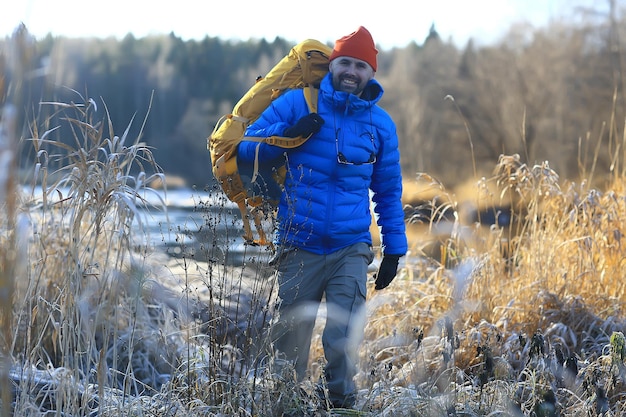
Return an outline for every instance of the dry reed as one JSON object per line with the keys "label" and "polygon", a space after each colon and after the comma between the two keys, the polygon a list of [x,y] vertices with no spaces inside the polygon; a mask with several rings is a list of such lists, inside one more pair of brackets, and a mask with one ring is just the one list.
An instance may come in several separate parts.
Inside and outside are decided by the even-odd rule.
{"label": "dry reed", "polygon": [[[217,230],[230,216],[228,203],[217,195],[197,203],[207,222],[190,226],[205,232],[200,253],[183,251],[179,258],[169,258],[154,249],[144,235],[146,193],[156,192],[147,185],[163,176],[148,147],[124,133],[118,138],[107,115],[102,122],[94,121],[96,102],[86,99],[79,104],[49,103],[60,126],[33,127],[31,142],[36,150],[35,177],[42,192],[40,200],[32,200],[30,194],[4,193],[30,222],[30,227],[13,227],[10,216],[2,226],[3,284],[15,290],[9,315],[5,315],[3,347],[10,362],[11,404],[14,415],[78,415],[225,416],[324,415],[309,383],[297,388],[288,369],[278,375],[266,360],[272,352],[265,338],[271,317],[274,288],[266,256],[250,253],[242,267],[231,267],[216,255],[221,244]],[[434,179],[422,174],[418,187],[405,195],[412,248],[392,286],[378,293],[369,288],[367,325],[360,360],[358,411],[343,411],[352,415],[423,416],[458,415],[569,416],[619,414],[624,411],[624,287],[621,281],[625,255],[621,243],[626,215],[623,178],[615,178],[605,192],[562,180],[546,163],[529,166],[514,155],[502,157],[491,178],[478,180],[469,190],[450,193]],[[487,225],[468,220],[469,207],[508,216],[511,222]],[[317,332],[311,354],[312,381],[321,374],[324,361]],[[183,247],[191,231],[186,225],[173,225],[166,232],[174,233]],[[437,242],[428,253],[417,239]],[[13,253],[16,241],[28,242]],[[471,206],[459,196],[471,195]]]}
{"label": "dry reed", "polygon": [[[251,252],[242,267],[230,267],[223,261],[225,248],[216,231],[232,217],[227,202],[217,196],[197,203],[206,223],[166,226],[185,250],[185,238],[201,229],[203,240],[200,252],[183,251],[179,258],[170,258],[153,248],[145,234],[145,196],[155,191],[150,184],[168,184],[141,135],[130,137],[130,126],[118,137],[108,115],[97,121],[97,102],[77,94],[77,103],[44,103],[50,118],[31,122],[29,142],[35,152],[31,194],[18,188],[15,155],[20,136],[12,122],[14,108],[4,95],[0,96],[0,208],[0,242],[1,396],[3,416],[243,416],[324,415],[309,383],[297,388],[288,369],[277,375],[265,361],[270,352],[265,336],[275,295],[266,257]],[[359,363],[359,410],[343,411],[345,415],[400,416],[610,416],[626,414],[626,352],[623,272],[626,258],[622,244],[626,220],[625,137],[611,158],[616,170],[605,190],[589,188],[601,147],[580,150],[581,184],[560,179],[547,162],[529,166],[516,155],[502,155],[491,178],[475,179],[463,189],[449,191],[436,179],[424,174],[406,184],[405,195],[411,249],[396,280],[382,293],[368,288],[368,320]],[[320,319],[312,348],[311,364],[314,382],[324,364],[319,335]],[[613,116],[607,130],[614,143],[618,123]],[[4,68],[0,68],[0,94],[7,92]],[[511,221],[483,224],[487,217],[509,217]],[[35,184],[43,193],[34,199]]]}

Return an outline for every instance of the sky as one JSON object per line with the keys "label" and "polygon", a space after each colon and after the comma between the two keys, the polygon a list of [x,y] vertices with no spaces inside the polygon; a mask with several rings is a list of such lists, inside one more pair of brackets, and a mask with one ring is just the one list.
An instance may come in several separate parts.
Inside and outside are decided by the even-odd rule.
{"label": "sky", "polygon": [[[38,39],[48,35],[74,37],[123,37],[130,33],[137,37],[173,33],[183,39],[201,39],[206,36],[235,40],[264,39],[271,41],[278,36],[289,41],[299,42],[310,37],[329,43],[363,25],[371,32],[377,45],[383,49],[403,47],[412,42],[422,44],[433,24],[442,39],[463,47],[470,38],[481,45],[497,42],[513,24],[527,24],[537,28],[546,26],[552,20],[579,15],[579,6],[608,10],[609,0],[361,0],[350,1],[324,0],[305,1],[283,0],[178,0],[174,1],[108,0],[104,2],[89,0],[22,0],[11,2],[11,7],[4,7],[0,16],[0,38],[10,36],[20,23],[25,24],[29,32]],[[626,0],[617,0],[618,5]]]}

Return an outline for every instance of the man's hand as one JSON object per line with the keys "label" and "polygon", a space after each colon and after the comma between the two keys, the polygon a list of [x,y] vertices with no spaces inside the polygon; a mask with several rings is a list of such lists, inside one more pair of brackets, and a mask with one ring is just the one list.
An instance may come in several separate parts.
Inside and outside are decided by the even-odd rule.
{"label": "man's hand", "polygon": [[398,255],[384,255],[377,274],[375,276],[375,290],[380,290],[386,288],[390,284],[397,274],[397,270],[400,256]]}
{"label": "man's hand", "polygon": [[316,113],[311,113],[299,119],[293,126],[284,129],[283,136],[293,138],[300,136],[303,137],[308,137],[318,132],[321,128],[325,121]]}

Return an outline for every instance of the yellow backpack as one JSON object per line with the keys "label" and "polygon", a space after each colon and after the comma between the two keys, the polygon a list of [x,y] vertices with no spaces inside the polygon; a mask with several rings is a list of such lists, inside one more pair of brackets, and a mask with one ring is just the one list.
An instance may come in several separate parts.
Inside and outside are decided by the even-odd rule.
{"label": "yellow backpack", "polygon": [[[261,225],[258,208],[262,206],[264,201],[269,201],[266,196],[253,195],[241,179],[236,156],[237,146],[244,137],[245,131],[274,100],[287,90],[302,88],[310,111],[317,112],[317,99],[319,83],[328,71],[329,59],[332,49],[318,41],[310,39],[295,45],[285,57],[275,65],[265,77],[260,77],[257,81],[238,102],[231,113],[220,118],[208,140],[208,148],[210,152],[213,174],[229,200],[237,204],[241,212],[244,226],[244,238],[248,243],[266,245],[270,244],[267,240]],[[246,140],[268,143],[285,148],[294,148],[303,144],[309,137],[288,138],[273,136],[268,138],[245,137]],[[253,217],[259,237],[254,239],[249,217]],[[252,182],[256,181],[256,162]],[[274,181],[281,182],[280,175]]]}

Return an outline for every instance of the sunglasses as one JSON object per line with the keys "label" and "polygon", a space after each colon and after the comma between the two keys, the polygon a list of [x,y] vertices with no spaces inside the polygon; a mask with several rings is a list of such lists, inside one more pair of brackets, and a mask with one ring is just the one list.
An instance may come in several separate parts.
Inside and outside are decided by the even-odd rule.
{"label": "sunglasses", "polygon": [[[348,160],[345,156],[339,149],[339,138],[340,127],[335,132],[335,140],[336,146],[337,160],[339,164],[348,165],[360,166],[361,165],[368,165],[376,163],[377,159],[375,152],[370,152],[368,160],[364,161],[352,161]],[[366,132],[360,136],[368,136],[372,144],[372,148],[375,148],[374,137],[372,133]]]}

